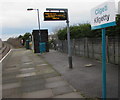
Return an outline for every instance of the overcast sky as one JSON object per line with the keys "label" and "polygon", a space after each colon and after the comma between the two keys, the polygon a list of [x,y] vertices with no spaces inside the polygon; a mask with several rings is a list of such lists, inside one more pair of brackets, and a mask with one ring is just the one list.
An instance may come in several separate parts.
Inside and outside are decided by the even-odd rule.
{"label": "overcast sky", "polygon": [[[0,0],[0,35],[3,41],[10,37],[15,37],[23,34],[27,32],[32,32],[33,29],[38,29],[37,13],[38,12],[34,10],[32,11],[27,11],[27,8],[35,8],[39,9],[40,13],[40,19],[41,29],[47,29],[49,30],[49,34],[53,34],[51,33],[54,32],[59,28],[64,27],[66,26],[66,22],[64,21],[43,21],[43,14],[46,10],[46,8],[66,8],[70,11],[69,12],[70,25],[74,25],[82,23],[90,22],[90,10],[96,6],[108,0]],[[116,6],[116,13],[117,11],[117,4],[119,0],[115,0]]]}

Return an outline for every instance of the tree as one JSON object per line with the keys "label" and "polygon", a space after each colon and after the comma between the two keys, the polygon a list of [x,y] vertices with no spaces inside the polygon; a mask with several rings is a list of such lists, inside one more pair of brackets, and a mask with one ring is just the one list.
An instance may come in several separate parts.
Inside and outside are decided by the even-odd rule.
{"label": "tree", "polygon": [[29,33],[25,33],[23,37],[24,40],[26,40],[24,41],[29,40],[29,36],[31,36],[31,34]]}
{"label": "tree", "polygon": [[[83,37],[93,37],[91,38],[96,37],[101,37],[101,29],[93,30],[91,30],[91,25],[88,23],[84,24],[80,24],[75,26],[74,24],[74,26],[70,26],[70,35],[71,39],[77,39]],[[106,35],[109,36],[116,36],[120,35],[120,15],[117,15],[116,18],[116,24],[118,25],[106,28],[106,32],[107,30]],[[67,29],[65,26],[65,28],[58,30],[57,35],[58,35],[58,39],[62,40],[66,40],[67,38]]]}
{"label": "tree", "polygon": [[21,39],[24,37],[21,35],[19,35],[18,38]]}
{"label": "tree", "polygon": [[107,35],[110,36],[116,36],[120,35],[120,15],[117,15],[116,18],[116,26],[111,27],[107,28]]}
{"label": "tree", "polygon": [[[88,23],[84,24],[80,24],[77,26],[73,25],[75,26],[70,26],[70,35],[71,39],[77,39],[81,37],[88,37],[92,36],[91,33],[92,32],[91,29],[91,25]],[[58,37],[60,40],[64,40],[67,39],[67,28],[66,27],[62,29],[61,29],[57,32],[58,36]]]}
{"label": "tree", "polygon": [[58,30],[57,35],[58,35],[58,39],[62,40],[66,40],[67,38],[67,28],[65,26],[65,28]]}
{"label": "tree", "polygon": [[31,35],[31,34],[27,32],[28,33],[26,33],[22,36],[23,35],[19,35],[18,38],[23,40],[23,43],[22,44],[24,45],[26,40],[27,40],[31,39],[29,38]]}

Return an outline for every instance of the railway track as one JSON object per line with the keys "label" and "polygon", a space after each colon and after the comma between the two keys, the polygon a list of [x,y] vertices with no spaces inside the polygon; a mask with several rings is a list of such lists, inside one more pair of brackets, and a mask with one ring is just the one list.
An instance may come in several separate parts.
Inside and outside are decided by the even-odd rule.
{"label": "railway track", "polygon": [[10,45],[5,42],[3,42],[2,47],[1,49],[0,47],[0,60],[10,51],[11,47]]}

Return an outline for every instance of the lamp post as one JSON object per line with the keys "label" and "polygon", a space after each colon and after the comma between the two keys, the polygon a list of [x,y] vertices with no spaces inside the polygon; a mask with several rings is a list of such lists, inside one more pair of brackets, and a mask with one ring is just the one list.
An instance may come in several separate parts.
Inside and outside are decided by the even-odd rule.
{"label": "lamp post", "polygon": [[39,31],[39,35],[40,37],[39,42],[41,42],[41,37],[40,26],[40,22],[39,13],[39,9],[28,8],[27,10],[29,11],[36,10],[37,10],[38,18],[38,23]]}

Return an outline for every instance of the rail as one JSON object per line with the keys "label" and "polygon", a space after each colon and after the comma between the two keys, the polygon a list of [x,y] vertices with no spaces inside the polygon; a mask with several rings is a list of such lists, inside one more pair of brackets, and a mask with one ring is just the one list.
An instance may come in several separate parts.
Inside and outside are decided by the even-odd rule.
{"label": "rail", "polygon": [[4,42],[3,43],[2,48],[0,48],[0,60],[9,52],[11,48],[10,45]]}

